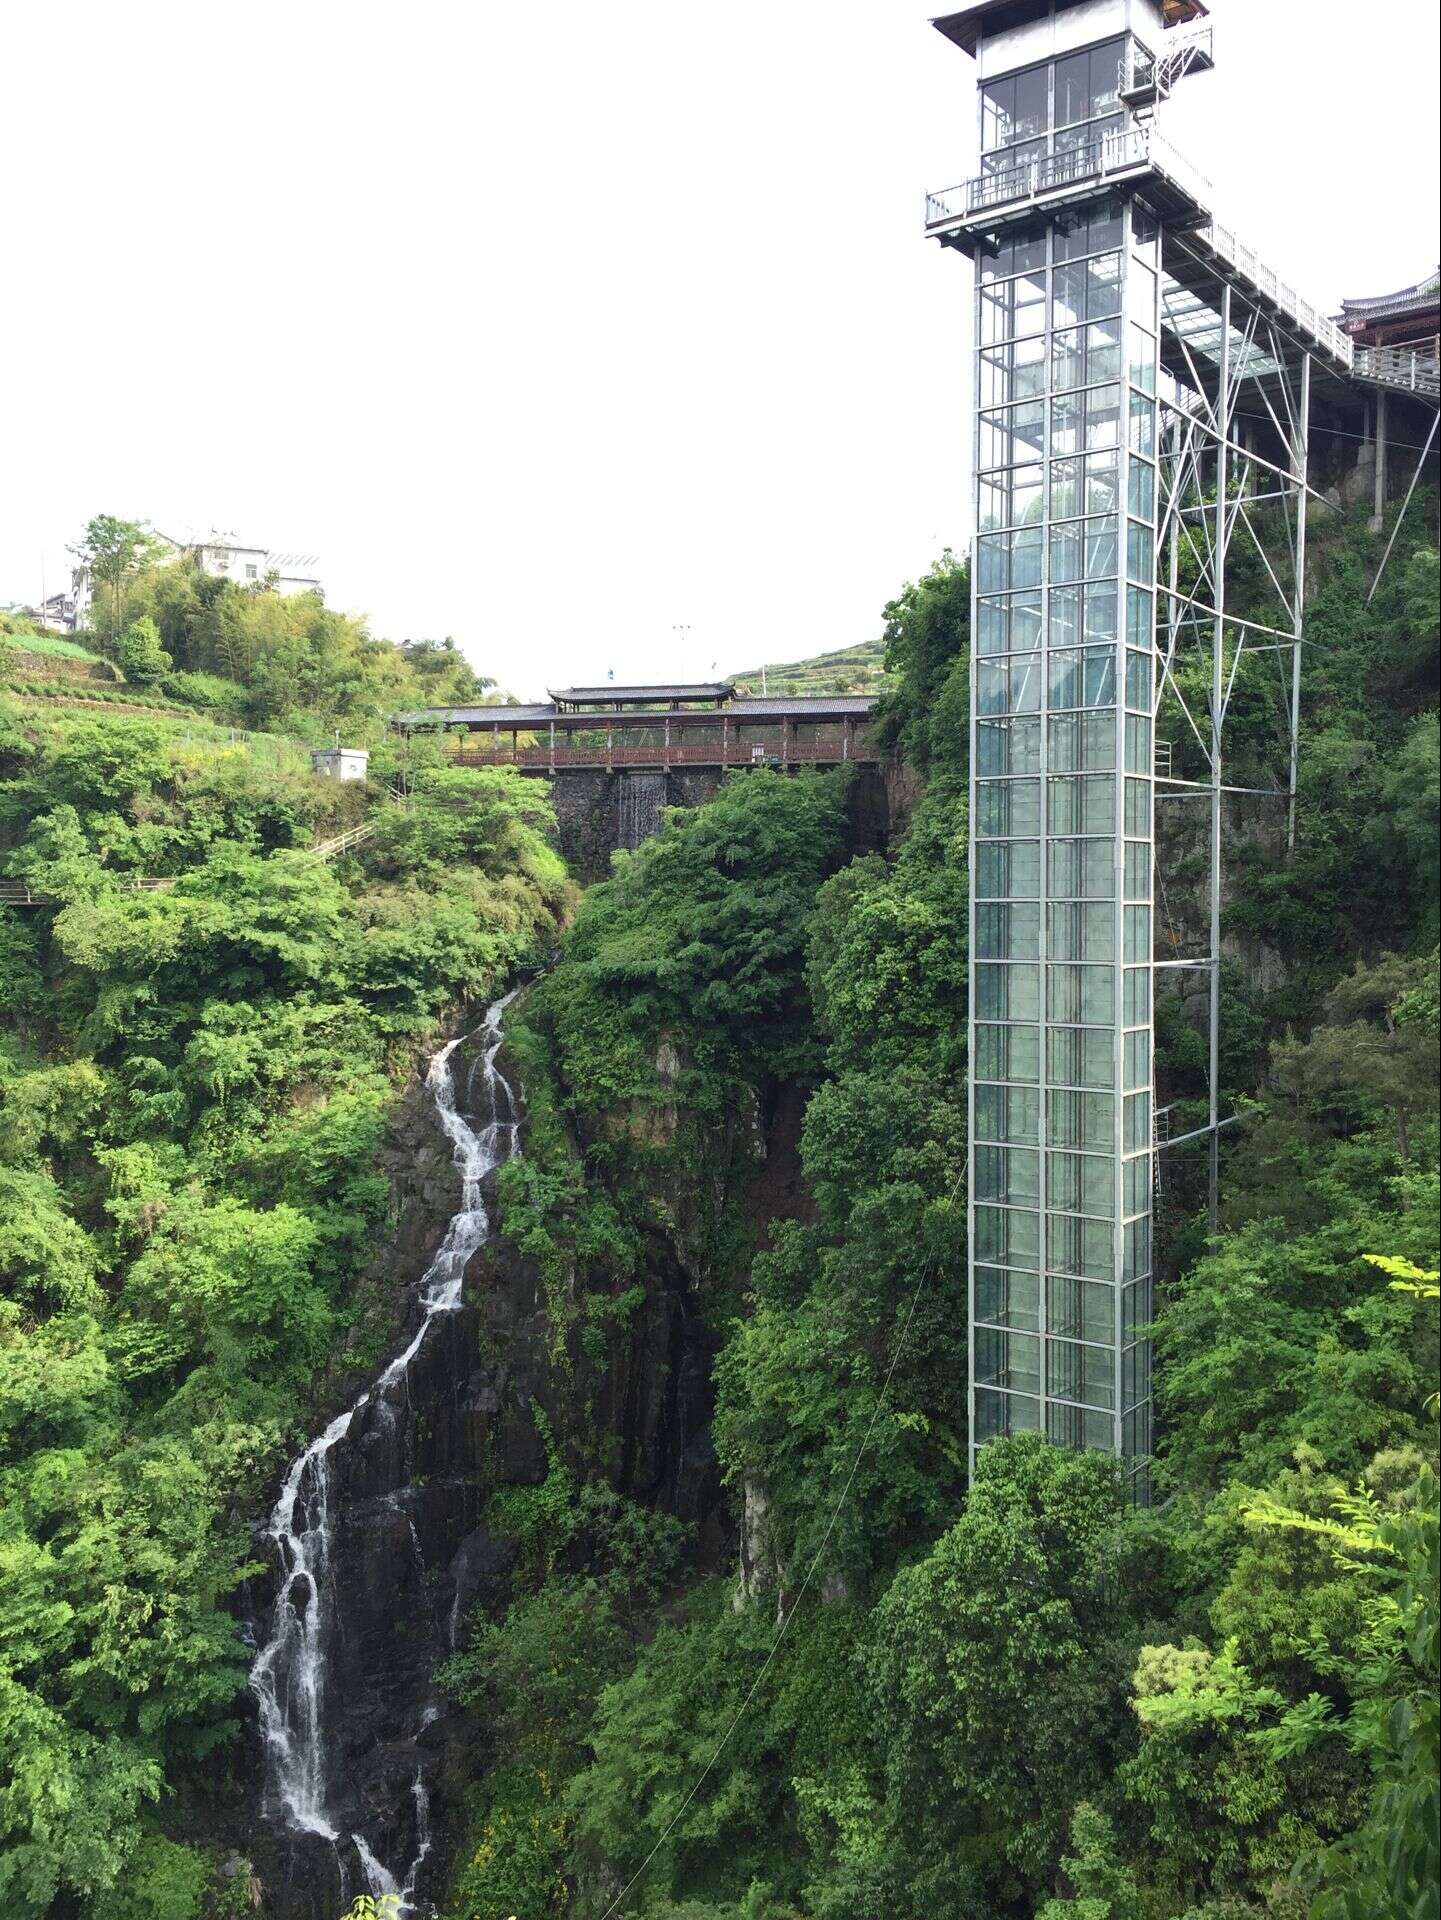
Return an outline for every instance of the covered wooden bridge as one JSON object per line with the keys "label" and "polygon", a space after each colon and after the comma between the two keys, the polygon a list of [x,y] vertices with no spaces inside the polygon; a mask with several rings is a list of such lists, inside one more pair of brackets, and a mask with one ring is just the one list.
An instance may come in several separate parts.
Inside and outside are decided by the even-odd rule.
{"label": "covered wooden bridge", "polygon": [[454,748],[457,763],[468,765],[508,764],[547,775],[570,769],[638,770],[705,769],[766,764],[786,769],[808,765],[873,764],[880,757],[867,736],[874,700],[865,696],[748,697],[729,683],[580,687],[555,690],[545,704],[435,708],[394,715],[390,724],[403,732],[463,728],[468,738]]}

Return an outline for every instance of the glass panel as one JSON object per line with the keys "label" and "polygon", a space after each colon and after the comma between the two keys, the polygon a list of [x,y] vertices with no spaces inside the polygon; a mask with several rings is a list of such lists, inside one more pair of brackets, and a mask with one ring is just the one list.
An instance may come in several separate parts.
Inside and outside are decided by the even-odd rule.
{"label": "glass panel", "polygon": [[1027,1396],[978,1388],[976,1392],[976,1441],[980,1443],[1019,1432],[1037,1430],[1041,1423],[1041,1400]]}
{"label": "glass panel", "polygon": [[1066,328],[1053,333],[1051,347],[1051,388],[1059,392],[1084,385],[1086,364],[1083,331],[1078,328]]}
{"label": "glass panel", "polygon": [[1150,1397],[1152,1367],[1151,1362],[1152,1350],[1149,1342],[1141,1342],[1125,1348],[1122,1355],[1122,1404],[1128,1408]]}
{"label": "glass panel", "polygon": [[1040,762],[1040,723],[1038,719],[977,720],[977,773],[983,777],[1015,773],[1038,773]]}
{"label": "glass panel", "polygon": [[975,1089],[975,1126],[978,1139],[1033,1144],[1038,1142],[1040,1101],[1038,1091],[1025,1088],[977,1085]]}
{"label": "glass panel", "polygon": [[1114,1163],[1108,1156],[1052,1153],[1048,1157],[1048,1202],[1050,1206],[1090,1215],[1113,1216],[1115,1209],[1115,1180]]}
{"label": "glass panel", "polygon": [[977,1146],[975,1156],[975,1199],[1034,1207],[1039,1204],[1039,1154],[1036,1150],[994,1145]]}
{"label": "glass panel", "polygon": [[1128,649],[1126,656],[1126,705],[1149,714],[1151,699],[1151,655]]}
{"label": "glass panel", "polygon": [[1112,834],[1115,828],[1115,783],[1113,775],[1085,775],[1079,776],[1052,777],[1049,783],[1050,829],[1054,835]]}
{"label": "glass panel", "polygon": [[1133,391],[1130,396],[1130,445],[1136,453],[1153,455],[1155,451],[1155,403],[1143,394]]}
{"label": "glass panel", "polygon": [[1093,257],[1086,264],[1086,318],[1091,321],[1120,313],[1121,256],[1118,252]]}
{"label": "glass panel", "polygon": [[982,151],[989,151],[1007,145],[1015,136],[1016,85],[1015,75],[989,82],[982,86]]}
{"label": "glass panel", "polygon": [[1134,517],[1150,522],[1154,517],[1154,493],[1155,469],[1149,462],[1133,456],[1128,459],[1128,510]]}
{"label": "glass panel", "polygon": [[1127,1089],[1149,1089],[1151,1080],[1151,1035],[1149,1030],[1144,1029],[1125,1034],[1123,1064],[1124,1084]]}
{"label": "glass panel", "polygon": [[1115,651],[1109,647],[1071,650],[1052,650],[1049,659],[1049,704],[1052,709],[1109,707],[1115,705]]}
{"label": "glass panel", "polygon": [[1120,391],[1116,386],[1097,387],[1085,395],[1086,446],[1088,450],[1115,446],[1118,439]]}
{"label": "glass panel", "polygon": [[1045,404],[1037,400],[980,414],[977,450],[978,466],[983,469],[1032,462],[1040,458],[1044,450],[1045,422]]}
{"label": "glass panel", "polygon": [[976,992],[976,1020],[1039,1020],[1039,985],[1038,968],[1032,965],[977,964],[975,968]]}
{"label": "glass panel", "polygon": [[1086,461],[1087,488],[1085,510],[1089,514],[1114,512],[1118,504],[1118,480],[1117,455],[1113,450],[1090,454]]}
{"label": "glass panel", "polygon": [[1023,1331],[1034,1332],[1039,1330],[1039,1277],[1034,1274],[1015,1273],[989,1267],[978,1267],[976,1271],[976,1309],[978,1321],[989,1322]]}
{"label": "glass panel", "polygon": [[1053,903],[1048,907],[1048,956],[1051,960],[1082,961],[1109,963],[1116,959],[1114,913],[1110,902],[1101,904]]}
{"label": "glass panel", "polygon": [[1084,50],[1055,61],[1054,98],[1054,124],[1059,128],[1093,118],[1090,83],[1090,50]]}
{"label": "glass panel", "polygon": [[1042,65],[1015,75],[1014,138],[1028,139],[1047,132],[1049,109],[1049,74],[1046,66]]}
{"label": "glass panel", "polygon": [[1151,787],[1148,780],[1127,777],[1125,784],[1125,830],[1128,835],[1148,836],[1152,826],[1151,811]]}
{"label": "glass panel", "polygon": [[1133,323],[1128,328],[1128,370],[1131,383],[1149,395],[1155,393],[1157,380],[1157,359],[1156,340],[1152,333]]}
{"label": "glass panel", "polygon": [[978,899],[1036,899],[1040,891],[1040,842],[1033,840],[985,841],[976,848],[976,891]]}
{"label": "glass panel", "polygon": [[1128,1336],[1142,1327],[1150,1324],[1154,1317],[1153,1294],[1153,1282],[1149,1277],[1124,1285],[1122,1293],[1122,1326],[1123,1336]]}
{"label": "glass panel", "polygon": [[1050,528],[1050,577],[1053,582],[1079,580],[1083,570],[1084,549],[1083,538],[1085,523],[1079,520],[1065,523],[1053,523]]}
{"label": "glass panel", "polygon": [[1039,958],[1039,906],[1035,904],[978,904],[976,911],[976,953],[981,958],[1019,960]]}
{"label": "glass panel", "polygon": [[1152,1452],[1152,1404],[1147,1402],[1124,1414],[1122,1421],[1122,1452],[1127,1457],[1147,1456]]}
{"label": "glass panel", "polygon": [[1082,590],[1079,586],[1052,587],[1048,598],[1047,619],[1047,644],[1053,648],[1079,639]]}
{"label": "glass panel", "polygon": [[976,1205],[974,1209],[975,1257],[978,1262],[1033,1269],[1039,1266],[1039,1213],[989,1205]]}
{"label": "glass panel", "polygon": [[1138,521],[1127,520],[1127,571],[1131,579],[1146,582],[1154,576],[1154,538],[1150,527]]}
{"label": "glass panel", "polygon": [[1108,1028],[1051,1027],[1047,1029],[1047,1078],[1051,1085],[1086,1088],[1109,1088],[1113,1085],[1114,1067],[1114,1031]]}
{"label": "glass panel", "polygon": [[1087,580],[1104,579],[1117,573],[1118,548],[1118,532],[1115,517],[1087,519],[1085,523],[1085,576]]}
{"label": "glass panel", "polygon": [[[1152,1186],[1152,1163],[1149,1155],[1126,1161],[1123,1168],[1123,1214],[1128,1217],[1149,1211]],[[1140,1036],[1128,1036],[1128,1040]]]}
{"label": "glass panel", "polygon": [[1148,843],[1127,841],[1125,845],[1124,884],[1125,897],[1134,900],[1144,900],[1150,898],[1151,864],[1151,849]]}
{"label": "glass panel", "polygon": [[1150,652],[1153,646],[1152,629],[1152,595],[1147,589],[1129,585],[1126,589],[1127,617],[1127,640],[1130,645]]}
{"label": "glass panel", "polygon": [[1052,718],[1049,722],[1050,763],[1053,770],[1059,772],[1102,770],[1115,767],[1116,739],[1115,715],[1112,711],[1099,714],[1074,714]]}
{"label": "glass panel", "polygon": [[1132,967],[1124,969],[1124,987],[1123,1024],[1128,1027],[1150,1023],[1150,989],[1151,975],[1148,967]]}
{"label": "glass panel", "polygon": [[1061,519],[1082,513],[1081,481],[1082,465],[1079,459],[1052,460],[1050,467],[1051,484],[1050,513],[1053,519]]}
{"label": "glass panel", "polygon": [[1148,717],[1128,716],[1125,723],[1126,761],[1126,771],[1149,775],[1152,770],[1151,735],[1151,723]]}
{"label": "glass panel", "polygon": [[[1049,1269],[1100,1280],[1111,1278],[1114,1268],[1114,1226],[1108,1221],[1079,1218],[1058,1212],[1047,1214],[1047,1265]],[[1037,1216],[1025,1215],[1020,1217],[1030,1219]]]}
{"label": "glass panel", "polygon": [[1150,908],[1146,906],[1126,906],[1123,911],[1124,935],[1124,947],[1123,958],[1129,962],[1149,962],[1152,953]]}
{"label": "glass panel", "polygon": [[1053,456],[1071,455],[1080,451],[1084,416],[1084,397],[1080,394],[1054,396],[1050,402],[1051,416],[1051,452]]}
{"label": "glass panel", "polygon": [[1037,834],[1040,828],[1040,784],[1035,778],[1001,781],[980,781],[976,786],[977,832],[979,837]]}
{"label": "glass panel", "polygon": [[1152,1142],[1149,1092],[1126,1095],[1123,1102],[1123,1151],[1128,1153],[1152,1146]]}
{"label": "glass panel", "polygon": [[1088,586],[1085,591],[1085,638],[1089,641],[1098,641],[1114,644],[1116,632],[1116,615],[1117,597],[1115,585],[1106,584],[1099,586]]}
{"label": "glass panel", "polygon": [[1035,711],[1039,708],[1040,672],[1033,656],[1021,656],[1013,660],[981,660],[976,669],[977,714],[988,715]]}
{"label": "glass panel", "polygon": [[1052,1339],[1047,1342],[1048,1392],[1053,1396],[1079,1401],[1097,1408],[1112,1408],[1115,1403],[1115,1357],[1113,1348],[1087,1346],[1068,1340]]}
{"label": "glass panel", "polygon": [[1046,1409],[1048,1438],[1055,1444],[1077,1449],[1109,1451],[1113,1448],[1114,1425],[1112,1415],[1104,1411],[1048,1402]]}
{"label": "glass panel", "polygon": [[1100,1093],[1055,1091],[1047,1095],[1048,1143],[1053,1146],[1108,1151],[1113,1149],[1115,1112],[1113,1095]]}
{"label": "glass panel", "polygon": [[1107,966],[1075,964],[1053,964],[1048,967],[1048,1019],[1062,1024],[1111,1024],[1115,1017],[1115,969]]}
{"label": "glass panel", "polygon": [[974,1069],[977,1078],[992,1081],[1036,1082],[1039,1077],[1039,1044],[1040,1030],[1037,1025],[978,1025],[975,1031],[976,1060]]}
{"label": "glass panel", "polygon": [[1114,1318],[1115,1294],[1112,1285],[1074,1278],[1051,1276],[1047,1280],[1048,1328],[1051,1333],[1073,1339],[1114,1344],[1115,1338]]}
{"label": "glass panel", "polygon": [[1123,1231],[1123,1277],[1131,1281],[1150,1272],[1151,1264],[1150,1231],[1150,1215],[1145,1215],[1126,1224]]}
{"label": "glass panel", "polygon": [[1056,899],[1106,899],[1114,897],[1116,878],[1114,866],[1114,846],[1110,840],[1057,840],[1048,841],[1049,892]]}
{"label": "glass panel", "polygon": [[1120,320],[1108,319],[1088,326],[1086,333],[1086,379],[1088,383],[1115,380],[1120,377]]}

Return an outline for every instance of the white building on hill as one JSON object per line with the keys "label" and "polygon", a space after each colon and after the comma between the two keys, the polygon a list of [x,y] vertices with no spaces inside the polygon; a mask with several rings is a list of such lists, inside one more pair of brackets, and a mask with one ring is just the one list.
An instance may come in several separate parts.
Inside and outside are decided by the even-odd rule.
{"label": "white building on hill", "polygon": [[[287,596],[322,591],[316,554],[273,549],[244,542],[234,534],[213,529],[161,532],[156,536],[173,558],[189,557],[209,576],[231,580],[243,587],[266,588]],[[73,569],[69,596],[54,595],[47,604],[45,624],[55,631],[72,630],[87,624],[94,589],[90,568],[83,561]]]}

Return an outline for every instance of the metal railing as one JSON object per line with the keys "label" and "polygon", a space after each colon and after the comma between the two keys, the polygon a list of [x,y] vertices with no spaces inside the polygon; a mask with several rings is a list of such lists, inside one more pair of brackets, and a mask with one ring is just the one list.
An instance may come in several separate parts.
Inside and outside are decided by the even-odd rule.
{"label": "metal railing", "polygon": [[[1070,151],[1037,155],[926,197],[926,228],[928,232],[966,218],[1024,202],[1081,182],[1097,182],[1149,168],[1161,174],[1200,208],[1212,205],[1212,184],[1152,126],[1132,126]],[[1213,221],[1196,229],[1194,238],[1241,276],[1349,369],[1353,363],[1353,342],[1335,323],[1304,299],[1229,229]],[[1429,393],[1424,366],[1418,369],[1415,390]],[[1394,375],[1366,375],[1392,382]]]}
{"label": "metal railing", "polygon": [[[26,881],[0,880],[0,904],[17,906],[57,905],[56,897],[33,890]],[[123,882],[126,890],[141,892],[155,892],[169,890],[176,885],[176,877],[132,877]]]}
{"label": "metal railing", "polygon": [[1116,131],[1074,148],[1035,155],[1009,166],[997,167],[954,188],[926,195],[926,225],[928,230],[970,215],[987,212],[1086,182],[1100,181],[1150,165],[1202,206],[1210,204],[1211,184],[1152,127],[1136,126]]}
{"label": "metal railing", "polygon": [[371,837],[375,831],[376,825],[375,821],[368,821],[304,850],[305,857],[322,861],[326,861],[342,855]]}
{"label": "metal railing", "polygon": [[1305,301],[1268,266],[1253,249],[1241,242],[1231,230],[1214,222],[1198,231],[1195,237],[1244,277],[1274,305],[1292,318],[1348,367],[1352,364],[1353,346],[1349,337],[1331,320]]}
{"label": "metal railing", "polygon": [[1425,394],[1433,398],[1441,397],[1441,339],[1434,339],[1411,347],[1354,348],[1353,353],[1353,372],[1356,377],[1380,384]]}

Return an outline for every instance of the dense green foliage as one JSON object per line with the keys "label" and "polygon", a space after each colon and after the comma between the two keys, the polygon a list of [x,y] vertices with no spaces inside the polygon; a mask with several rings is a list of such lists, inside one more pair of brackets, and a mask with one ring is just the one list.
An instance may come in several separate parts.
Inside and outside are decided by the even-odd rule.
{"label": "dense green foliage", "polygon": [[[206,747],[147,721],[71,719],[37,732],[0,707],[0,870],[25,878],[54,905],[25,913],[0,905],[0,1908],[8,1915],[82,1914],[95,1920],[181,1920],[200,1911],[209,1859],[164,1838],[168,1800],[201,1763],[223,1770],[247,1659],[229,1603],[249,1559],[246,1523],[285,1448],[310,1427],[343,1336],[373,1348],[388,1332],[389,1302],[355,1287],[390,1205],[373,1160],[389,1106],[413,1053],[455,1001],[486,993],[556,934],[569,886],[542,836],[547,802],[507,771],[418,770],[406,802],[321,781],[294,747]],[[343,869],[308,855],[311,840],[366,811],[375,833]],[[138,875],[168,878],[162,890],[135,891]]]}

